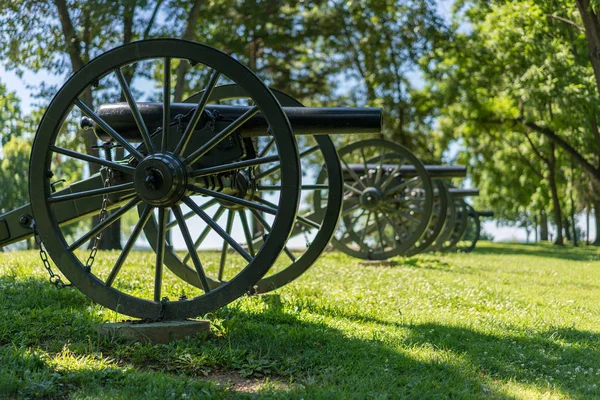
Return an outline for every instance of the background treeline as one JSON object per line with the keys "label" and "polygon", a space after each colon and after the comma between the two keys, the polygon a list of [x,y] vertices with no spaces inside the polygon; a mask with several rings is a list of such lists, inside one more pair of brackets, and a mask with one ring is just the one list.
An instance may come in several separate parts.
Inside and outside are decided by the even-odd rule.
{"label": "background treeline", "polygon": [[[21,73],[28,70],[67,77],[92,58],[113,47],[144,38],[175,37],[198,41],[219,48],[246,63],[273,87],[291,93],[307,105],[336,106],[383,106],[385,114],[385,137],[409,147],[426,162],[454,161],[470,165],[472,185],[480,188],[483,194],[475,202],[476,208],[492,208],[501,222],[539,230],[541,240],[548,240],[548,225],[554,226],[556,243],[576,239],[575,217],[584,213],[596,215],[596,229],[600,229],[600,134],[598,127],[600,84],[600,5],[590,0],[467,1],[401,0],[337,1],[128,0],[110,1],[26,0],[0,0],[0,61],[5,69]],[[43,82],[28,82],[39,100],[39,107],[26,116],[19,106],[20,93],[9,93],[0,80],[0,187],[0,212],[14,208],[26,202],[29,147],[44,106],[60,86]],[[199,89],[188,85],[197,79],[181,79],[189,73],[187,63],[178,66],[174,97],[176,102]],[[119,226],[115,224],[114,234],[105,234],[103,248],[120,247]],[[82,145],[93,154],[94,136],[82,133]],[[101,102],[90,93],[84,94],[84,101],[91,105]],[[128,81],[144,71],[132,71]],[[355,140],[345,135],[335,140]]]}

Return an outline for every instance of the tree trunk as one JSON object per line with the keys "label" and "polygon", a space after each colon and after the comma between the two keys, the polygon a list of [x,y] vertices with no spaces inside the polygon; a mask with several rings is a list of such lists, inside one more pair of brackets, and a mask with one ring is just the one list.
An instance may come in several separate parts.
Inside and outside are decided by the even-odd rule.
{"label": "tree trunk", "polygon": [[538,218],[536,215],[534,218],[534,237],[535,243],[538,243],[539,239],[538,234],[539,225]]}
{"label": "tree trunk", "polygon": [[562,223],[564,230],[564,235],[567,241],[571,241],[572,239],[570,227],[570,223],[568,218],[566,216],[562,222]]}
{"label": "tree trunk", "polygon": [[598,93],[600,96],[600,23],[598,16],[590,5],[590,0],[575,0],[580,13],[585,30],[585,34],[588,44],[589,50],[588,54],[592,68],[593,68]]}
{"label": "tree trunk", "polygon": [[549,239],[548,225],[548,221],[546,213],[542,210],[540,217],[540,240],[542,241],[546,241],[546,243]]}
{"label": "tree trunk", "polygon": [[556,239],[554,243],[556,245],[563,245],[563,236],[562,215],[555,174],[556,169],[555,146],[555,142],[550,142],[550,149],[548,171],[548,179],[551,191],[551,195],[553,204],[555,221],[557,230]]}
{"label": "tree trunk", "polygon": [[590,245],[590,209],[589,204],[586,208],[586,245]]}
{"label": "tree trunk", "polygon": [[[182,36],[182,39],[187,40],[194,40],[201,7],[203,0],[195,0],[192,5],[187,21],[185,30]],[[189,62],[180,62],[176,72],[176,82],[174,92],[173,102],[181,102],[186,89],[187,89],[186,85],[185,76],[189,70]]]}
{"label": "tree trunk", "polygon": [[594,204],[594,214],[596,229],[595,241],[591,244],[595,246],[600,246],[600,201],[595,201]]}

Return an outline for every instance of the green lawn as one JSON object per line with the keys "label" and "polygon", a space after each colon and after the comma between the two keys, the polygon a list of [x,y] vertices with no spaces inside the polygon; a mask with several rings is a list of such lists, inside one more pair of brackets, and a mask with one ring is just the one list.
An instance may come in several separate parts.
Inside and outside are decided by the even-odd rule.
{"label": "green lawn", "polygon": [[36,252],[0,253],[0,398],[128,398],[195,398],[212,396],[218,398],[441,398],[600,398],[600,251],[593,248],[555,248],[551,246],[481,243],[472,254],[429,255],[393,260],[392,265],[363,265],[360,261],[337,253],[329,253],[302,278],[277,292],[281,296],[245,297],[208,316],[212,323],[211,334],[165,345],[128,344],[117,339],[99,340],[96,331],[99,323],[121,319],[115,313],[95,305],[75,289],[57,290],[49,284]]}

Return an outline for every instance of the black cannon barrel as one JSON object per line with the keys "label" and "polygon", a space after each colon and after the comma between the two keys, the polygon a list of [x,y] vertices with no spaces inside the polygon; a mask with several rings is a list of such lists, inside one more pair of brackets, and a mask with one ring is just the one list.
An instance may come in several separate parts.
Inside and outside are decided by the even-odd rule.
{"label": "black cannon barrel", "polygon": [[494,217],[494,212],[490,210],[485,210],[487,211],[477,211],[477,214],[481,217]]}
{"label": "black cannon barrel", "polygon": [[[425,169],[431,178],[466,178],[467,170],[466,166],[460,165],[425,165]],[[398,171],[402,176],[417,176],[417,171],[414,165],[401,165]],[[358,174],[364,174],[365,167],[364,164],[348,164],[348,167],[354,172]],[[391,164],[383,164],[383,170],[394,171],[398,165]],[[368,163],[366,168],[375,169],[380,165]],[[343,167],[344,171],[346,168],[344,165]]]}
{"label": "black cannon barrel", "polygon": [[462,197],[479,196],[479,189],[473,188],[461,189],[463,188],[448,188],[449,192],[451,196],[455,198]]}
{"label": "black cannon barrel", "polygon": [[[283,107],[285,112],[296,135],[311,134],[310,135],[348,133],[380,133],[382,129],[382,110],[378,108],[321,108],[299,107]],[[138,142],[142,140],[128,103],[115,103],[102,105],[94,112],[127,140]],[[250,106],[207,105],[204,114],[196,127],[202,128],[215,117],[219,124],[234,120],[249,110]],[[162,126],[162,103],[138,103],[138,107],[146,125],[151,133]],[[243,136],[262,136],[268,134],[268,125],[262,113],[258,113],[239,128]],[[184,124],[190,119],[197,105],[185,103],[173,103],[170,109],[172,121],[180,120]],[[98,138],[105,141],[110,139],[109,135],[87,117],[82,119],[81,124],[82,128],[93,128]]]}

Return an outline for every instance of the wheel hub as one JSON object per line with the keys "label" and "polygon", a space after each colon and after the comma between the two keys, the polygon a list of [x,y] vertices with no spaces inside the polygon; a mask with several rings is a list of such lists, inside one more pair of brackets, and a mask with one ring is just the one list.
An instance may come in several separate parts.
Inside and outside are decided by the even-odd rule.
{"label": "wheel hub", "polygon": [[170,153],[155,153],[145,158],[136,168],[134,176],[134,184],[138,194],[145,202],[155,206],[171,206],[175,204],[182,198],[186,191],[187,179],[186,167],[179,158]]}
{"label": "wheel hub", "polygon": [[364,208],[369,210],[373,210],[378,208],[384,195],[380,189],[375,187],[367,187],[362,193],[360,197],[360,203]]}

